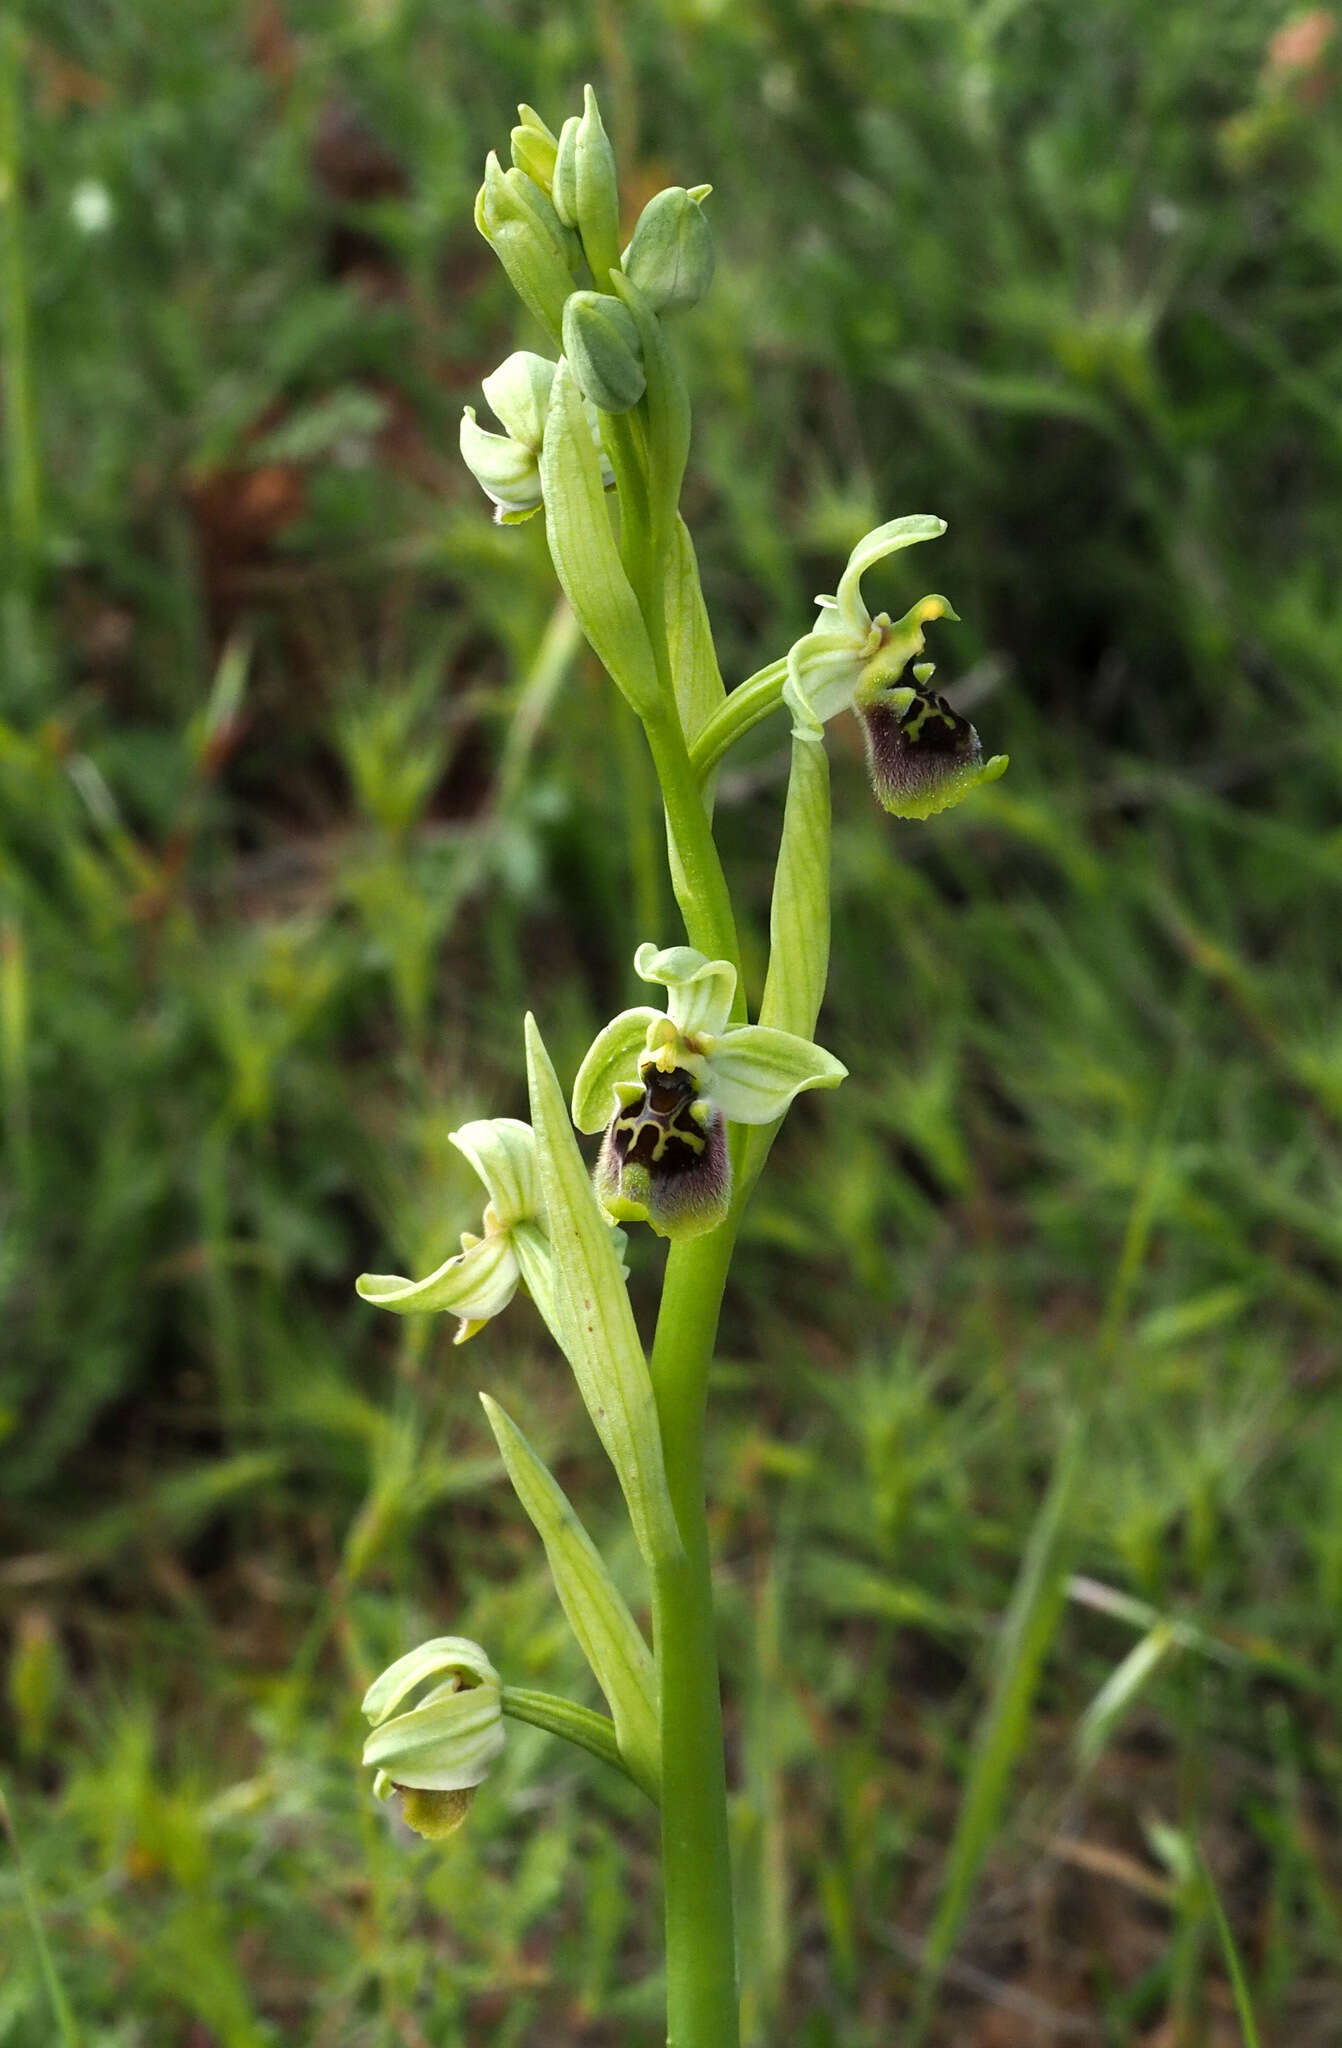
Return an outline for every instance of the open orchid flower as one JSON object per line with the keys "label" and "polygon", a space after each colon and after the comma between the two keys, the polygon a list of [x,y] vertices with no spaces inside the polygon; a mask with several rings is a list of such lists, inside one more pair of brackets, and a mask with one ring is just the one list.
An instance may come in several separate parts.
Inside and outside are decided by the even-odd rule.
{"label": "open orchid flower", "polygon": [[480,1646],[461,1637],[434,1638],[396,1661],[367,1689],[362,1708],[373,1728],[364,1746],[363,1762],[375,1770],[374,1795],[382,1801],[401,1793],[403,1818],[418,1834],[436,1841],[452,1834],[464,1819],[475,1792],[504,1745],[500,1677]]}
{"label": "open orchid flower", "polygon": [[820,596],[816,627],[790,649],[784,692],[797,738],[820,743],[825,723],[843,709],[854,709],[861,723],[874,790],[884,809],[899,817],[923,819],[955,805],[975,787],[999,778],[1008,764],[1004,754],[985,761],[978,735],[971,723],[928,687],[934,669],[923,663],[913,670],[914,686],[901,681],[907,664],[925,648],[923,627],[931,620],[957,617],[944,596],[925,596],[894,623],[885,612],[871,617],[862,598],[861,579],[866,570],[897,550],[945,532],[945,522],[930,515],[910,515],[873,530],[853,550],[834,597]]}
{"label": "open orchid flower", "polygon": [[737,973],[727,961],[709,960],[688,945],[662,950],[644,943],[634,957],[639,977],[667,988],[667,1010],[639,1007],[619,1014],[595,1039],[574,1081],[572,1119],[584,1133],[606,1130],[594,1180],[602,1205],[613,1218],[646,1221],[667,1237],[689,1237],[717,1226],[726,1214],[732,1186],[725,1123],[766,1125],[780,1118],[799,1091],[837,1086],[848,1070],[832,1055],[800,1036],[764,1026],[730,1025]]}
{"label": "open orchid flower", "polygon": [[480,1236],[462,1232],[462,1249],[420,1282],[392,1275],[362,1274],[355,1283],[361,1298],[400,1314],[451,1311],[461,1319],[454,1342],[465,1342],[509,1304],[522,1278],[548,1322],[551,1316],[550,1253],[536,1168],[534,1135],[529,1125],[510,1118],[472,1121],[451,1135],[451,1141],[468,1160],[489,1192]]}
{"label": "open orchid flower", "polygon": [[[494,505],[497,524],[520,524],[542,507],[539,459],[557,364],[525,350],[510,355],[481,385],[487,402],[507,431],[501,436],[478,426],[474,408],[464,408],[459,437],[462,457]],[[600,448],[599,426],[594,405],[583,405],[595,443]],[[608,486],[613,480],[613,473],[603,455],[602,476]]]}

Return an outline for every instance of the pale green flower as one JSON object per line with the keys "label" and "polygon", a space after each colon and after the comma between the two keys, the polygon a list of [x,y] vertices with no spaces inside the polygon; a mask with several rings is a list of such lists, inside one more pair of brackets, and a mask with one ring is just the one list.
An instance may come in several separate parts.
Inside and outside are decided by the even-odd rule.
{"label": "pale green flower", "polygon": [[400,1314],[451,1311],[461,1319],[454,1341],[463,1344],[509,1304],[522,1278],[548,1322],[551,1314],[550,1255],[536,1170],[534,1134],[529,1126],[512,1118],[473,1121],[449,1136],[471,1164],[489,1193],[480,1236],[462,1232],[462,1249],[420,1282],[393,1275],[362,1274],[355,1283],[361,1298]]}
{"label": "pale green flower", "polygon": [[[504,1745],[501,1681],[482,1648],[465,1638],[435,1638],[393,1663],[368,1689],[361,1707],[373,1728],[363,1747],[363,1764],[375,1769],[374,1795],[383,1801],[401,1792],[406,1823],[429,1839],[441,1839],[460,1826],[475,1791]],[[411,1707],[402,1707],[423,1685],[435,1680]]]}
{"label": "pale green flower", "polygon": [[916,687],[901,682],[906,665],[925,648],[923,625],[937,618],[957,618],[946,598],[935,594],[920,599],[899,621],[867,612],[860,583],[864,572],[897,550],[944,533],[945,522],[930,515],[911,515],[869,532],[852,552],[835,597],[819,597],[816,626],[790,649],[783,695],[793,715],[793,731],[798,739],[820,742],[824,724],[843,709],[854,709],[861,722],[874,789],[885,810],[907,818],[926,818],[957,803],[976,786],[998,779],[1008,765],[1006,755],[984,760],[976,729],[930,688],[931,664],[914,669]]}
{"label": "pale green flower", "polygon": [[737,972],[727,961],[711,961],[688,945],[664,950],[644,943],[634,957],[639,977],[667,988],[667,1010],[638,1007],[621,1013],[597,1036],[573,1084],[572,1115],[580,1131],[606,1130],[595,1182],[607,1213],[622,1219],[645,1220],[666,1236],[690,1236],[714,1227],[724,1217],[730,1197],[730,1165],[723,1126],[728,1122],[764,1125],[776,1121],[802,1090],[837,1086],[848,1070],[830,1054],[808,1040],[771,1027],[730,1024]]}
{"label": "pale green flower", "polygon": [[[556,362],[524,350],[512,353],[482,384],[484,396],[507,432],[499,435],[477,425],[474,407],[465,407],[458,435],[462,457],[494,505],[496,523],[513,525],[526,521],[542,506],[539,460],[557,366]],[[596,407],[585,401],[583,409],[595,445],[601,449]],[[602,484],[613,482],[613,472],[602,454]]]}

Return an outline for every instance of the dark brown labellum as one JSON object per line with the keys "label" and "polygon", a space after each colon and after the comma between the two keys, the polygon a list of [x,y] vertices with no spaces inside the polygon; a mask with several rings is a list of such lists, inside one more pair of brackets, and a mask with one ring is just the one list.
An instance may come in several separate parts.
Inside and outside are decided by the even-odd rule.
{"label": "dark brown labellum", "polygon": [[858,705],[874,789],[884,809],[896,815],[922,819],[950,805],[976,780],[984,758],[976,728],[935,692],[902,686],[886,690],[872,689]]}
{"label": "dark brown labellum", "polygon": [[700,1097],[694,1077],[681,1067],[665,1072],[651,1066],[643,1073],[640,1093],[616,1113],[606,1131],[596,1172],[596,1189],[605,1208],[616,1217],[647,1221],[668,1237],[689,1237],[716,1226],[725,1215],[730,1193],[730,1166],[722,1117],[713,1105]]}

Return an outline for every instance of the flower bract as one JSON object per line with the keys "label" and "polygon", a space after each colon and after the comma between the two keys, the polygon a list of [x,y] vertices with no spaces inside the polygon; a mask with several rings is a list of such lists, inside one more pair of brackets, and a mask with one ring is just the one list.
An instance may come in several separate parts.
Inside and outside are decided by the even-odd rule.
{"label": "flower bract", "polygon": [[622,1012],[597,1036],[574,1083],[572,1113],[579,1130],[605,1133],[596,1175],[597,1192],[608,1213],[621,1219],[644,1220],[668,1237],[689,1237],[716,1226],[726,1214],[732,1186],[725,1123],[770,1124],[782,1116],[799,1091],[838,1085],[847,1071],[836,1058],[810,1041],[782,1030],[730,1023],[736,988],[736,969],[686,946],[662,950],[644,943],[634,957],[639,978],[667,989],[667,1009],[640,1007]]}

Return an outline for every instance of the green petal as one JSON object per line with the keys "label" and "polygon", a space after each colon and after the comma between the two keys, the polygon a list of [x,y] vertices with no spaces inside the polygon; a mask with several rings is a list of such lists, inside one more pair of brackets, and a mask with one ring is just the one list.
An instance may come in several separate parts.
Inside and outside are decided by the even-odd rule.
{"label": "green petal", "polygon": [[484,1184],[499,1227],[505,1231],[522,1222],[536,1219],[542,1212],[538,1178],[536,1172],[534,1135],[529,1125],[515,1118],[473,1120],[450,1135],[450,1142],[464,1155]]}
{"label": "green petal", "polygon": [[852,551],[837,590],[837,608],[846,628],[856,633],[864,632],[871,621],[861,592],[861,579],[868,569],[891,554],[912,544],[941,536],[946,531],[946,521],[932,515],[909,515],[885,524],[866,535]]}
{"label": "green petal", "polygon": [[713,1052],[704,1079],[704,1089],[729,1121],[747,1124],[768,1124],[782,1115],[799,1091],[835,1087],[847,1076],[847,1069],[833,1055],[807,1040],[785,1031],[761,1026],[744,1026],[725,1034]]}
{"label": "green petal", "polygon": [[579,1130],[589,1134],[603,1129],[613,1113],[616,1086],[620,1081],[637,1082],[639,1055],[644,1048],[649,1027],[661,1021],[662,1013],[646,1006],[620,1012],[598,1035],[583,1060],[574,1083],[572,1095],[572,1120]]}
{"label": "green petal", "polygon": [[364,1300],[397,1313],[454,1312],[466,1323],[479,1323],[499,1314],[512,1298],[519,1278],[516,1257],[506,1231],[492,1234],[448,1260],[433,1273],[418,1282],[396,1275],[360,1274],[355,1289]]}
{"label": "green petal", "polygon": [[634,969],[643,980],[664,985],[668,991],[668,1012],[678,1031],[686,1036],[708,1035],[716,1039],[728,1026],[736,988],[736,970],[727,960],[709,960],[695,949],[684,945],[661,950],[646,942],[635,952]]}

